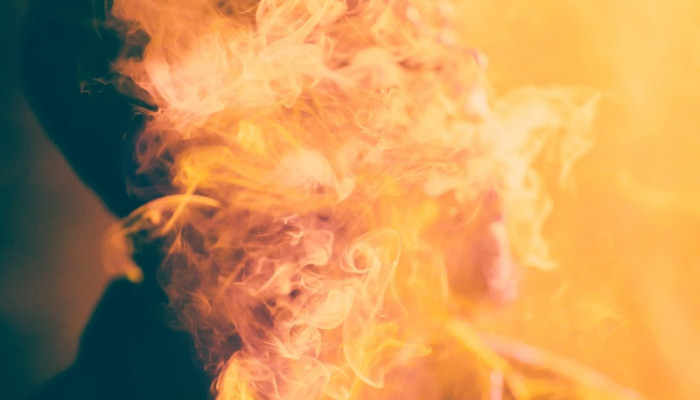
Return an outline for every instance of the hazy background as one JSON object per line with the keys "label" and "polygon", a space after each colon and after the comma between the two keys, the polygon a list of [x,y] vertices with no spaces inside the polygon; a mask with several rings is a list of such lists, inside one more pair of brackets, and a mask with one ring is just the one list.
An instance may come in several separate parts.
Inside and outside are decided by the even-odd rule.
{"label": "hazy background", "polygon": [[[556,208],[545,230],[562,267],[554,273],[527,272],[521,301],[502,310],[485,326],[579,360],[656,399],[698,400],[700,391],[700,109],[700,2],[689,0],[666,2],[647,0],[527,1],[464,1],[459,17],[469,41],[486,53],[491,61],[490,73],[495,91],[501,93],[523,84],[562,84],[594,86],[606,94],[595,127],[599,142],[574,170],[576,185],[567,191],[553,193]],[[0,388],[4,398],[15,399],[69,364],[75,352],[80,333],[106,281],[99,259],[103,232],[113,222],[93,195],[78,181],[43,134],[19,92],[14,62],[19,22],[25,0],[0,0],[0,89],[0,303]]]}
{"label": "hazy background", "polygon": [[527,272],[520,300],[502,312],[490,328],[581,361],[656,399],[700,400],[700,108],[700,3],[696,0],[657,1],[653,0],[532,0],[525,2],[493,0],[464,3],[460,14],[469,40],[491,57],[491,78],[496,91],[503,92],[523,84],[565,84],[597,87],[604,96],[594,129],[598,138],[595,148],[575,167],[573,190],[554,192],[555,209],[545,230],[561,268],[553,273]]}

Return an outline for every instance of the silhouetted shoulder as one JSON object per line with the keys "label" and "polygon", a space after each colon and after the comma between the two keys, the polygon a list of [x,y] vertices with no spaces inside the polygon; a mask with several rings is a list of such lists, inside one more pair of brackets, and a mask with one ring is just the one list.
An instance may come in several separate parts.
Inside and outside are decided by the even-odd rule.
{"label": "silhouetted shoulder", "polygon": [[164,311],[165,305],[157,298],[161,295],[144,284],[137,284],[124,280],[117,280],[109,286],[91,318],[81,340],[79,352],[73,365],[50,381],[31,399],[33,400],[86,399],[94,400],[139,399],[147,400],[160,399],[181,399],[185,400],[208,399],[211,380],[198,360],[191,338],[187,333],[172,329]]}

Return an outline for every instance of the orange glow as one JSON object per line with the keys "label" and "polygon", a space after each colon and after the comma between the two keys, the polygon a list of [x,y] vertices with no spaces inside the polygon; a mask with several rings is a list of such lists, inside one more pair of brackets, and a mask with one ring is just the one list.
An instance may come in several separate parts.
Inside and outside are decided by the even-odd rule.
{"label": "orange glow", "polygon": [[[600,21],[613,40],[599,51],[596,45],[609,37],[575,25],[596,20],[594,6],[544,6],[525,9],[492,2],[412,0],[290,0],[232,1],[210,0],[114,0],[114,15],[150,37],[141,57],[121,58],[114,68],[149,93],[144,100],[157,105],[135,150],[141,173],[153,181],[152,193],[159,195],[125,220],[120,232],[131,239],[135,247],[156,239],[166,244],[159,278],[182,325],[192,333],[200,352],[217,376],[213,387],[218,399],[327,399],[540,398],[615,399],[637,398],[637,394],[568,359],[505,338],[510,337],[571,357],[653,395],[658,388],[639,383],[644,371],[623,372],[634,359],[618,353],[607,341],[591,355],[567,339],[622,334],[618,340],[644,338],[623,303],[616,273],[603,271],[604,264],[586,269],[566,235],[577,243],[591,243],[586,234],[616,235],[587,228],[587,223],[613,217],[614,211],[604,210],[596,186],[601,181],[642,209],[695,208],[692,203],[661,195],[632,178],[620,161],[604,172],[592,161],[611,139],[605,136],[616,125],[607,121],[644,104],[632,77],[640,57],[619,55],[632,32]],[[571,54],[599,57],[571,66],[552,63],[549,70],[531,71],[530,58],[571,60]],[[681,316],[653,307],[648,316],[663,326],[673,326]],[[575,163],[592,148],[596,135],[601,144],[578,170],[580,197],[571,176]],[[679,350],[666,342],[666,354],[676,369],[668,376],[683,376]],[[608,245],[597,262],[614,262],[617,249]],[[639,289],[646,290],[654,280],[640,278]],[[600,74],[589,79],[584,68],[590,66]],[[543,42],[538,32],[555,32]],[[635,11],[653,13],[651,5]],[[619,351],[642,351],[624,345]]]}

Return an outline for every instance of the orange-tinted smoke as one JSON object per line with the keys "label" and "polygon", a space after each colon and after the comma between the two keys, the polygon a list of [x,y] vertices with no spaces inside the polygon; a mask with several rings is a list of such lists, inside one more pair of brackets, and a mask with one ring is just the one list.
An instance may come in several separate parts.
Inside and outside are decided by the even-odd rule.
{"label": "orange-tinted smoke", "polygon": [[141,176],[153,183],[146,192],[152,200],[125,220],[123,231],[138,248],[161,242],[164,261],[157,275],[182,325],[192,333],[202,356],[217,376],[213,388],[220,399],[339,399],[442,398],[456,392],[467,398],[504,390],[519,397],[562,392],[592,399],[596,378],[572,389],[548,383],[535,384],[476,337],[469,323],[486,303],[500,303],[516,297],[520,264],[548,269],[554,265],[540,231],[551,206],[547,187],[533,164],[544,163],[563,182],[572,165],[591,145],[589,130],[598,96],[588,89],[526,87],[495,98],[485,78],[486,57],[461,39],[457,1],[387,1],[295,0],[231,1],[197,0],[115,0],[112,15],[129,25],[128,37],[149,38],[142,52],[128,53],[114,65],[117,72],[133,80],[156,106],[134,150]]}

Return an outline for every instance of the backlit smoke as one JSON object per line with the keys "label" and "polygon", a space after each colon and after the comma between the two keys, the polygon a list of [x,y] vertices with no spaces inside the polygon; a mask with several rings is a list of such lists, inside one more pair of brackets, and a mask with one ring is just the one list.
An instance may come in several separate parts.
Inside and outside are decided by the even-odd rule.
{"label": "backlit smoke", "polygon": [[127,27],[125,52],[113,68],[139,88],[135,92],[156,111],[143,110],[149,121],[134,145],[138,169],[130,190],[147,203],[124,220],[121,233],[131,240],[134,251],[159,247],[164,259],[157,276],[181,325],[191,333],[209,369],[216,374],[213,390],[220,399],[402,399],[491,398],[507,393],[513,397],[562,392],[588,396],[588,391],[541,383],[534,386],[479,339],[469,328],[469,319],[480,307],[509,300],[517,295],[518,265],[553,267],[540,231],[550,207],[547,193],[532,163],[544,157],[564,175],[590,146],[589,131],[597,96],[589,90],[528,87],[495,99],[485,79],[486,56],[461,41],[454,1],[412,0],[286,0],[238,1],[214,0],[114,0],[112,15]]}

